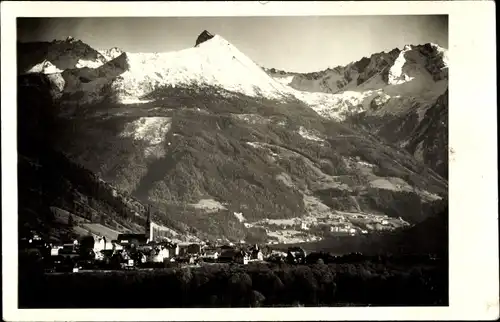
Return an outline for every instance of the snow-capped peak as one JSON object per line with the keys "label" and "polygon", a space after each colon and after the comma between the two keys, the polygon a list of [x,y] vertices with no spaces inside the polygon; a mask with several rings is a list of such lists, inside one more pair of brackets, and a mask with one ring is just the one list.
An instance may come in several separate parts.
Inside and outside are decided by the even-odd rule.
{"label": "snow-capped peak", "polygon": [[59,73],[63,71],[59,69],[53,64],[49,61],[45,60],[40,63],[33,66],[28,72],[29,73],[39,73],[50,74]]}
{"label": "snow-capped peak", "polygon": [[99,53],[105,57],[107,61],[110,61],[116,58],[122,54],[123,54],[123,52],[120,48],[116,47],[112,47],[112,48],[104,50],[99,50]]}
{"label": "snow-capped peak", "polygon": [[344,66],[340,66],[313,73],[293,73],[267,69],[267,73],[276,80],[290,87],[296,91],[294,96],[304,101],[320,114],[330,118],[343,119],[345,115],[366,111],[377,113],[393,112],[417,104],[424,105],[434,101],[447,88],[448,72],[448,57],[447,50],[435,44],[428,43],[421,45],[405,45],[402,50],[396,48],[388,52],[376,53]]}
{"label": "snow-capped peak", "polygon": [[[154,98],[165,87],[183,87],[196,88],[213,87],[250,96],[281,100],[293,97],[305,103],[322,116],[341,120],[350,114],[372,110],[378,113],[410,105],[414,102],[425,102],[435,100],[447,86],[447,51],[438,46],[430,44],[416,46],[406,45],[403,50],[395,49],[387,53],[379,53],[344,66],[308,74],[282,72],[271,69],[266,74],[266,69],[261,67],[221,36],[204,31],[197,37],[195,46],[180,51],[160,53],[125,53],[116,47],[98,52],[83,43],[55,46],[51,54],[56,60],[51,60],[55,66],[41,65],[36,68],[46,71],[60,71],[61,66],[89,67],[94,70],[83,69],[79,72],[65,74],[64,93],[80,92],[78,104],[89,104],[110,97],[124,104],[141,103]],[[103,96],[103,90],[112,92]]]}
{"label": "snow-capped peak", "polygon": [[209,39],[199,42],[197,46],[179,51],[163,53],[126,53],[130,68],[113,84],[121,96],[120,101],[129,100],[135,101],[156,88],[163,86],[191,85],[200,86],[208,85],[221,87],[227,90],[240,92],[251,96],[262,95],[269,97],[280,97],[283,86],[272,79],[254,62],[226,40],[218,35],[212,35]]}
{"label": "snow-capped peak", "polygon": [[414,77],[411,77],[407,74],[403,72],[403,67],[406,63],[406,59],[405,57],[406,53],[412,49],[410,45],[405,45],[403,50],[399,54],[389,71],[388,78],[388,85],[395,85],[400,84],[411,81]]}

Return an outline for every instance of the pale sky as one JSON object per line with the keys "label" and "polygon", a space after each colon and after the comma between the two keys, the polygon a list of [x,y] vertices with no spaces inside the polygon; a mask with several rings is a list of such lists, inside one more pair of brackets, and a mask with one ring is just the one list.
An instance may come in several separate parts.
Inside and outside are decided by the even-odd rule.
{"label": "pale sky", "polygon": [[55,39],[64,39],[69,36],[79,39],[96,49],[104,49],[116,47],[129,52],[163,52],[179,50],[194,46],[197,36],[205,29],[214,34],[219,34],[257,63],[265,67],[300,72],[311,72],[346,64],[377,52],[388,51],[397,47],[401,49],[407,44],[423,44],[432,42],[448,49],[448,16],[421,16],[315,16],[281,17],[151,17],[73,18],[18,18],[18,41],[51,41]]}

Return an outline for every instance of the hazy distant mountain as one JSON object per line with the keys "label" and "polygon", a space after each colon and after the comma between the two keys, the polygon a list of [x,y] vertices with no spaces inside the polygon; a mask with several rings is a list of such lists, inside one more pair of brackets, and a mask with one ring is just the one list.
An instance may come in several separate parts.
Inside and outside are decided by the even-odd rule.
{"label": "hazy distant mountain", "polygon": [[[231,239],[295,241],[312,240],[325,234],[325,230],[352,229],[358,232],[391,230],[426,220],[433,204],[447,197],[447,181],[404,149],[382,140],[383,122],[372,133],[361,117],[355,126],[350,120],[357,115],[377,116],[396,109],[395,118],[405,114],[400,109],[426,111],[430,126],[417,128],[407,148],[411,153],[430,148],[429,133],[441,131],[431,113],[446,115],[436,101],[442,93],[437,90],[440,75],[430,80],[420,68],[412,68],[384,73],[389,57],[399,57],[395,51],[350,67],[352,79],[342,89],[356,83],[356,89],[335,94],[296,90],[272,77],[221,36],[203,32],[193,47],[170,53],[123,53],[95,68],[62,65],[50,60],[61,71],[42,76],[51,85],[41,92],[49,93],[54,102],[52,109],[59,119],[53,146],[116,187],[142,201],[155,204],[165,210],[164,218],[187,225],[191,232],[201,237],[227,237]],[[35,86],[27,74],[20,82],[28,86]],[[423,158],[436,158],[435,167],[441,159],[427,151]],[[412,96],[401,96],[407,86]],[[422,107],[423,102],[434,105],[433,109]],[[426,86],[433,86],[432,96]]]}

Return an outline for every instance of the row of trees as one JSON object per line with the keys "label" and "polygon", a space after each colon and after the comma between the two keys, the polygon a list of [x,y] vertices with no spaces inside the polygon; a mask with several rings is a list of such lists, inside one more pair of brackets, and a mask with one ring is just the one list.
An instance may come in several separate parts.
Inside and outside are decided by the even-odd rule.
{"label": "row of trees", "polygon": [[170,268],[151,272],[145,271],[104,273],[88,273],[47,275],[30,273],[20,278],[19,295],[20,307],[61,308],[119,308],[123,307],[132,308],[155,307],[163,308],[176,307],[215,307],[298,306],[379,305],[448,305],[448,276],[446,263],[406,265],[364,261],[357,263],[300,265],[296,266],[283,264],[269,266],[264,264],[240,265],[209,265],[198,268]]}

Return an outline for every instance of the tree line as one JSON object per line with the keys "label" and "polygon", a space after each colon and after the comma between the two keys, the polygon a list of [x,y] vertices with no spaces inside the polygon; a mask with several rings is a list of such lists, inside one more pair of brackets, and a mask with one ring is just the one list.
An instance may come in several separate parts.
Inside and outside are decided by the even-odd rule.
{"label": "tree line", "polygon": [[416,263],[392,262],[389,257],[382,261],[374,261],[368,260],[348,263],[297,265],[282,264],[218,265],[206,265],[195,268],[169,268],[152,271],[118,271],[110,273],[44,274],[36,270],[32,264],[22,272],[19,287],[19,307],[62,308],[143,308],[149,307],[164,308],[221,307],[269,307],[365,305],[379,306],[448,305],[448,270],[444,261],[438,260],[432,264],[426,262]]}

